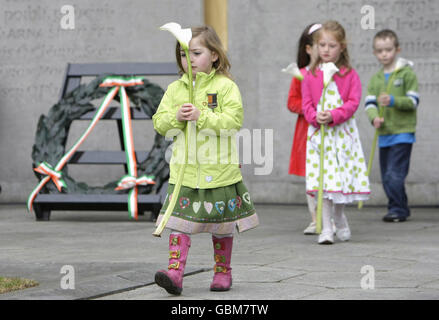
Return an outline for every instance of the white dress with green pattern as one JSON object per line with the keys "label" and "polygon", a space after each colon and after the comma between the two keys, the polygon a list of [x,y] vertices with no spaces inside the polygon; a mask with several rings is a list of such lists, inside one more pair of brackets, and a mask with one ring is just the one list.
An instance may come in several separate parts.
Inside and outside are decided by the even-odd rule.
{"label": "white dress with green pattern", "polygon": [[[354,201],[367,200],[370,193],[369,180],[366,174],[366,164],[359,136],[358,129],[353,115],[348,121],[332,127],[325,125],[324,154],[324,168],[323,197],[331,200],[335,203],[349,203]],[[307,144],[306,177],[306,188],[308,194],[317,195],[319,187],[319,175],[321,134],[320,129],[310,125],[308,129]],[[331,81],[328,85],[325,97],[324,110],[332,110],[342,105],[342,100],[335,82]],[[322,112],[322,107],[323,93],[316,110]]]}

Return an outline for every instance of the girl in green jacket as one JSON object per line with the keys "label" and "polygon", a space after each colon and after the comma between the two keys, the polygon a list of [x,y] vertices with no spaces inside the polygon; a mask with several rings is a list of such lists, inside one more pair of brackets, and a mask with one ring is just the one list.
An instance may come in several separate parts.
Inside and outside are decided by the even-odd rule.
{"label": "girl in green jacket", "polygon": [[[230,65],[219,38],[213,28],[206,26],[192,28],[192,38],[189,44],[189,50],[194,82],[189,84],[187,73],[187,61],[178,41],[176,47],[176,60],[182,77],[169,85],[153,118],[154,128],[160,134],[174,139],[173,150],[170,166],[170,175],[168,192],[156,224],[159,224],[172,196],[178,196],[176,205],[166,226],[171,232],[169,241],[170,257],[168,270],[159,270],[155,276],[156,283],[172,294],[181,294],[183,275],[190,243],[190,234],[207,232],[212,234],[215,264],[213,281],[210,288],[213,291],[225,291],[230,289],[232,282],[230,262],[235,227],[240,232],[256,227],[258,223],[258,218],[248,191],[243,182],[236,150],[236,133],[241,128],[243,120],[243,110],[240,92],[236,84],[231,80]],[[178,195],[173,194],[180,166],[184,163],[185,143],[183,128],[187,125],[193,139],[188,142],[188,157],[181,189]],[[188,103],[189,85],[193,85],[194,104]]]}

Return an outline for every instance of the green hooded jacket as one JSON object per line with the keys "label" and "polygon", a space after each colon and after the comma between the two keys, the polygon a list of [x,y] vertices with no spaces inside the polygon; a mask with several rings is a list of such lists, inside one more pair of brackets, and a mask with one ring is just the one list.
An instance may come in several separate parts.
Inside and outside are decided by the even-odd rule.
{"label": "green hooded jacket", "polygon": [[[415,73],[410,67],[406,66],[397,72],[392,84],[388,93],[394,97],[394,105],[390,107],[384,107],[384,123],[378,130],[379,135],[385,135],[405,133],[413,133],[416,131],[417,113],[417,108],[419,104],[418,81]],[[387,84],[383,70],[381,68],[371,79],[368,85],[367,91],[367,95],[365,99],[365,107],[371,124],[375,118],[379,116],[378,100],[379,94],[387,89]]]}
{"label": "green hooded jacket", "polygon": [[172,157],[170,163],[170,184],[176,184],[181,164],[184,163],[185,137],[185,124],[189,125],[190,131],[188,145],[188,159],[182,184],[187,187],[205,189],[222,187],[236,183],[242,180],[236,146],[236,134],[241,128],[243,121],[243,111],[241,95],[237,85],[230,79],[223,75],[217,74],[214,68],[209,75],[200,71],[196,77],[194,88],[194,104],[201,112],[198,121],[178,121],[176,117],[177,112],[182,105],[189,102],[189,80],[187,74],[169,85],[153,118],[154,129],[160,134],[173,140],[172,149]]}

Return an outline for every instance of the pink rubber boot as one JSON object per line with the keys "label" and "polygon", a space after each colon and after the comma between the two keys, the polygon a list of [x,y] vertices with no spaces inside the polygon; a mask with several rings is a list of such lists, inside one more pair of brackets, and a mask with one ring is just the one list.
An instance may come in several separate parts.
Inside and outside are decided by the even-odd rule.
{"label": "pink rubber boot", "polygon": [[184,271],[186,263],[188,253],[191,242],[190,237],[185,234],[171,234],[169,238],[169,262],[168,271],[164,270],[159,270],[155,275],[155,281],[159,286],[164,288],[168,293],[176,295],[180,295],[182,291],[182,287]]}
{"label": "pink rubber boot", "polygon": [[216,263],[214,267],[214,276],[210,288],[211,291],[227,291],[231,288],[232,284],[232,277],[231,272],[232,268],[230,267],[232,250],[233,242],[233,237],[216,238],[214,235],[212,238],[214,249],[214,257]]}

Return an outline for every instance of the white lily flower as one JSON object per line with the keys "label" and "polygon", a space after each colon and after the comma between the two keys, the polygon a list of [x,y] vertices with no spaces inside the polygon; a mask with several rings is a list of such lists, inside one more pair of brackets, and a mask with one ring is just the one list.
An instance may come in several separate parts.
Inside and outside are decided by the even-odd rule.
{"label": "white lily flower", "polygon": [[329,83],[334,74],[339,71],[339,70],[333,62],[329,62],[327,63],[323,63],[320,68],[323,72],[324,76],[324,86],[326,87]]}
{"label": "white lily flower", "polygon": [[299,80],[302,81],[303,79],[304,78],[297,65],[298,64],[294,62],[290,64],[287,67],[282,69],[281,72],[283,72],[289,74],[290,74]]}
{"label": "white lily flower", "polygon": [[408,66],[413,67],[414,63],[411,61],[404,58],[399,57],[397,60],[395,68],[395,71],[399,70],[406,66]]}
{"label": "white lily flower", "polygon": [[192,38],[192,32],[190,28],[182,29],[180,25],[179,24],[174,22],[170,22],[160,27],[160,30],[168,31],[172,33],[180,44],[182,48],[188,50],[189,48],[189,43]]}

